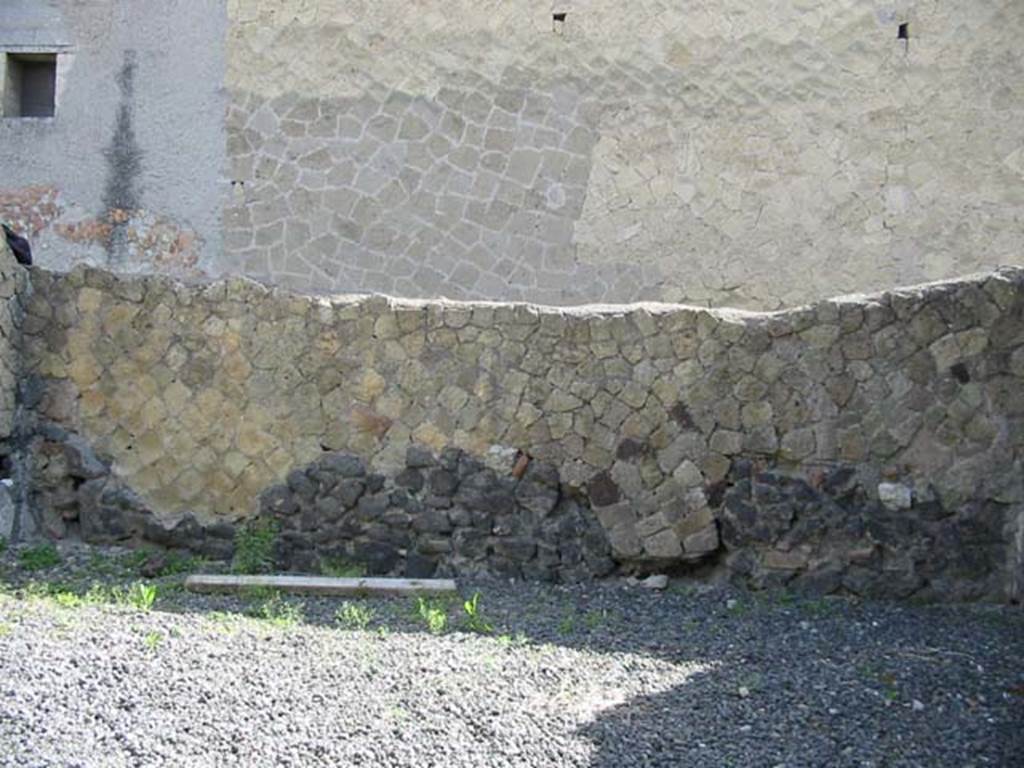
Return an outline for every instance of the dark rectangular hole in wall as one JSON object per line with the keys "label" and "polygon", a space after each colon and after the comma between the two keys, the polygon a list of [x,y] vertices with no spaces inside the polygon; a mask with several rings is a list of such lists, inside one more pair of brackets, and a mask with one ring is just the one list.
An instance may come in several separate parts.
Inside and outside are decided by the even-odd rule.
{"label": "dark rectangular hole in wall", "polygon": [[55,113],[56,78],[56,54],[7,54],[6,81],[4,85],[4,115],[14,117],[52,117]]}
{"label": "dark rectangular hole in wall", "polygon": [[900,23],[898,27],[898,39],[903,40],[909,40],[909,23]]}
{"label": "dark rectangular hole in wall", "polygon": [[559,13],[553,13],[553,22],[560,22],[564,23],[566,20],[567,14],[568,13],[564,12]]}

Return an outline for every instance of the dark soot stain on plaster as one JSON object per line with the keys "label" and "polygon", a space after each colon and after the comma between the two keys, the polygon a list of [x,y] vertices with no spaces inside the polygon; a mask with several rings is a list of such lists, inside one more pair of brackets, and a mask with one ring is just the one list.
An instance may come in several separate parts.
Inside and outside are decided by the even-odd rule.
{"label": "dark soot stain on plaster", "polygon": [[108,213],[115,210],[131,211],[139,208],[139,197],[138,180],[142,167],[143,153],[137,142],[133,124],[135,87],[136,61],[135,51],[129,50],[124,53],[123,63],[116,81],[121,92],[121,99],[110,144],[104,152],[108,168],[107,181],[103,201]]}

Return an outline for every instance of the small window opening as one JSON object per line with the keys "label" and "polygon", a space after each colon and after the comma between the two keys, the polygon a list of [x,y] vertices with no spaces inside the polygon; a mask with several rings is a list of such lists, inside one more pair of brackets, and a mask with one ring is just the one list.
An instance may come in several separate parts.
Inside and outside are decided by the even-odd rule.
{"label": "small window opening", "polygon": [[566,21],[567,13],[565,12],[561,12],[557,13],[553,13],[553,23],[563,23]]}
{"label": "small window opening", "polygon": [[909,24],[905,22],[899,24],[898,29],[898,34],[897,36],[899,40],[909,40]]}
{"label": "small window opening", "polygon": [[4,115],[10,117],[52,117],[55,113],[56,79],[56,54],[6,54],[6,76],[4,86]]}

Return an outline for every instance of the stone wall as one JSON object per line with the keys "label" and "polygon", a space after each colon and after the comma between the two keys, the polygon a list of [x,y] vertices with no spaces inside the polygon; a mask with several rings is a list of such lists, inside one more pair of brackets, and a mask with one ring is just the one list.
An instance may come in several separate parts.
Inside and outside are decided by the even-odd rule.
{"label": "stone wall", "polygon": [[5,441],[10,437],[13,427],[20,348],[19,339],[18,302],[21,291],[24,285],[24,272],[16,262],[5,238],[0,233],[0,442]]}
{"label": "stone wall", "polygon": [[13,478],[16,473],[15,461],[18,419],[18,388],[22,362],[21,327],[21,304],[27,283],[25,270],[17,264],[4,236],[0,231],[0,539],[10,540],[15,532],[15,509],[13,489]]}
{"label": "stone wall", "polygon": [[755,585],[786,583],[816,591],[951,599],[1019,596],[1021,523],[1024,500],[1024,270],[763,314],[658,305],[557,309],[532,306],[304,297],[241,280],[189,287],[164,277],[121,278],[81,268],[65,276],[36,270],[26,321],[26,364],[38,395],[33,497],[55,535],[82,532],[99,539],[136,537],[229,550],[231,526],[257,515],[272,515],[282,527],[282,557],[305,566],[340,550],[396,572],[495,570],[557,579],[608,572],[607,555],[624,568],[705,567]]}
{"label": "stone wall", "polygon": [[[845,0],[806,2],[611,0],[536,2],[532,0],[422,0],[411,13],[407,0],[332,2],[301,0],[231,0],[228,4],[229,161],[237,195],[225,211],[225,268],[309,291],[370,291],[402,296],[525,300],[550,304],[654,300],[771,310],[846,293],[947,278],[1021,261],[1024,151],[1018,126],[1024,118],[1024,13],[1018,0],[976,0],[970,3]],[[904,22],[910,39],[897,37]]]}
{"label": "stone wall", "polygon": [[0,53],[40,49],[59,52],[58,110],[54,119],[0,119],[0,215],[33,237],[39,264],[63,270],[82,260],[121,271],[160,271],[183,275],[244,275],[308,292],[379,292],[402,296],[535,301],[555,305],[653,300],[770,310],[836,295],[954,277],[1021,261],[1024,151],[1018,127],[1024,118],[1024,12],[1019,1],[821,0],[817,2],[556,0],[345,0],[93,0],[8,0],[0,6]]}

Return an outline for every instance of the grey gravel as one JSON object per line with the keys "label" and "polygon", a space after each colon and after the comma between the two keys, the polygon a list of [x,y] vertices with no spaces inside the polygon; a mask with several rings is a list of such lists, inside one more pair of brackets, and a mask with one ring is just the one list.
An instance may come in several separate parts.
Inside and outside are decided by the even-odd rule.
{"label": "grey gravel", "polygon": [[494,626],[488,634],[470,632],[461,602],[447,606],[449,623],[442,634],[430,634],[410,600],[347,601],[373,611],[366,630],[335,619],[343,600],[188,595],[175,575],[156,579],[158,599],[150,612],[119,604],[59,605],[40,584],[61,582],[80,594],[92,580],[124,584],[138,578],[139,560],[123,553],[65,548],[60,566],[29,574],[19,567],[14,551],[0,558],[4,588],[0,596],[0,766],[631,766],[1024,766],[1024,615],[1019,608],[992,606],[914,606],[833,599],[811,600],[673,582],[661,593],[616,580],[566,587],[482,581],[459,585],[467,596],[479,590],[482,620]]}

